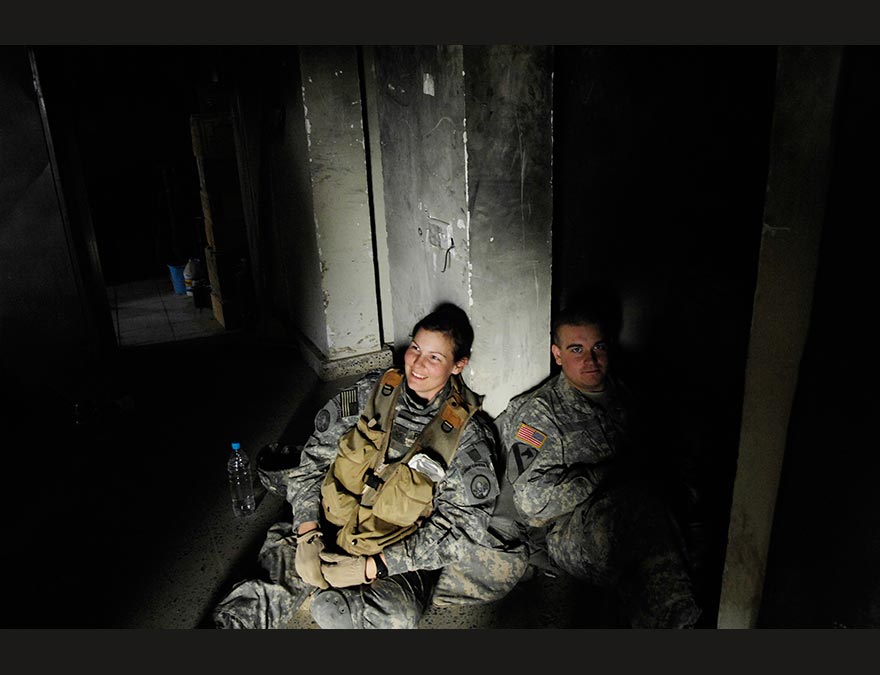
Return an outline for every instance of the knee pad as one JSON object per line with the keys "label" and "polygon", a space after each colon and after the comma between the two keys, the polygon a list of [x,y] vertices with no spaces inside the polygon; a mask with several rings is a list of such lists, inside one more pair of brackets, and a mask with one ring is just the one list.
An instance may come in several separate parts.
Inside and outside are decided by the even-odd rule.
{"label": "knee pad", "polygon": [[312,616],[316,623],[323,629],[353,629],[354,625],[351,613],[351,609],[344,594],[337,589],[326,589],[316,594],[312,599],[310,610]]}

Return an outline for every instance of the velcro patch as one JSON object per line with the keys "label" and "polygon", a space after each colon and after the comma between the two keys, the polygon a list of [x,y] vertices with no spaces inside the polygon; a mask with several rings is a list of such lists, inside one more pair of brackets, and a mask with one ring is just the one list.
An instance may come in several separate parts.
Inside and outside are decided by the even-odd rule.
{"label": "velcro patch", "polygon": [[325,432],[329,428],[331,421],[331,414],[326,406],[317,412],[315,419],[315,427],[318,432]]}
{"label": "velcro patch", "polygon": [[489,494],[491,490],[491,484],[488,478],[484,475],[481,474],[476,476],[471,480],[470,487],[471,492],[474,498],[478,500],[484,500]]}
{"label": "velcro patch", "polygon": [[348,416],[357,415],[359,411],[358,398],[358,392],[357,387],[352,387],[342,391],[340,394],[340,399],[342,410],[342,416]]}
{"label": "velcro patch", "polygon": [[537,456],[537,452],[535,450],[523,443],[515,443],[508,456],[507,465],[508,476],[515,478],[521,475],[527,469]]}
{"label": "velcro patch", "polygon": [[495,474],[489,466],[482,463],[467,468],[463,473],[463,483],[467,488],[466,498],[468,505],[484,504],[488,501],[496,498],[500,491]]}
{"label": "velcro patch", "polygon": [[539,450],[547,439],[547,435],[535,428],[527,424],[521,423],[516,433],[515,438]]}

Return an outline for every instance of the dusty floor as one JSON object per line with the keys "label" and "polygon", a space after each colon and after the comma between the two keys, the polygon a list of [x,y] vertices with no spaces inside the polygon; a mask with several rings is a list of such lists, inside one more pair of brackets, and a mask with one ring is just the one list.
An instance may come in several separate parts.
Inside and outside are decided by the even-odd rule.
{"label": "dusty floor", "polygon": [[[303,443],[310,432],[314,413],[329,396],[353,377],[322,383],[291,346],[256,342],[248,336],[230,335],[147,345],[121,351],[106,370],[84,381],[68,382],[60,373],[54,389],[11,399],[10,430],[20,449],[14,456],[21,494],[7,497],[33,506],[4,510],[8,524],[0,569],[8,583],[2,626],[172,629],[211,628],[210,612],[236,581],[258,575],[257,554],[268,526],[285,516],[286,502],[259,487],[257,513],[243,520],[232,516],[224,466],[230,442],[239,441],[253,459],[261,447],[273,442]],[[424,618],[424,628],[527,627],[587,626],[594,622],[599,600],[580,596],[558,580],[543,578],[526,584],[495,605],[461,608],[433,608]],[[293,627],[315,628],[305,608]]]}
{"label": "dusty floor", "polygon": [[[358,378],[356,374],[323,383],[291,345],[262,340],[244,332],[223,330],[206,311],[194,310],[188,296],[175,296],[167,278],[112,289],[117,335],[124,346],[100,370],[81,380],[59,372],[50,388],[17,396],[15,382],[7,383],[5,409],[14,446],[12,475],[21,476],[4,512],[8,524],[0,569],[9,583],[2,626],[173,629],[212,628],[211,611],[237,581],[261,574],[256,557],[269,525],[290,516],[286,502],[257,484],[257,511],[245,520],[232,516],[225,467],[231,441],[239,441],[253,461],[261,448],[273,442],[301,445],[311,432],[314,414],[329,397]],[[421,622],[424,628],[535,628],[614,627],[616,623],[604,593],[541,574],[498,602],[481,606],[432,607]],[[290,628],[317,628],[306,608],[302,608]]]}
{"label": "dusty floor", "polygon": [[[1,491],[4,542],[0,552],[0,572],[6,582],[1,627],[190,629],[212,627],[211,610],[237,581],[258,575],[257,554],[269,525],[286,516],[284,500],[260,489],[256,514],[244,520],[232,517],[224,467],[230,442],[239,441],[252,458],[269,442],[303,443],[311,431],[314,412],[352,377],[322,383],[293,347],[215,328],[203,313],[189,312],[198,326],[185,327],[187,309],[171,311],[183,298],[172,298],[162,302],[161,322],[142,324],[141,334],[98,371],[83,379],[58,372],[49,387],[36,390],[5,375],[0,393],[0,430],[6,443],[5,489]],[[829,564],[850,571],[825,590],[837,603],[816,619],[815,579],[827,579],[828,572],[812,549],[792,564],[800,549],[791,544],[792,555],[771,566],[766,596],[768,609],[762,627],[876,627],[876,597],[865,592],[865,561],[877,559],[876,508],[852,510],[862,515],[860,547],[841,548]],[[423,619],[423,628],[532,628],[611,627],[617,624],[604,594],[566,581],[541,576],[518,587],[500,602],[483,606],[431,609]],[[316,628],[304,608],[290,627]],[[699,627],[713,627],[712,616],[705,616]],[[868,484],[874,474],[867,471],[860,479]],[[184,337],[200,329],[206,337]],[[868,486],[855,494],[877,494]],[[163,279],[158,292],[171,293]],[[804,537],[813,546],[814,532]]]}

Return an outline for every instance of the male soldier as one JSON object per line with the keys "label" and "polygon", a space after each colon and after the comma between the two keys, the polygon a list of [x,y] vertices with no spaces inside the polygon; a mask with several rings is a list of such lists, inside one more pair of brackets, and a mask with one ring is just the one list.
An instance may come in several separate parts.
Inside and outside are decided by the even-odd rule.
{"label": "male soldier", "polygon": [[490,425],[477,414],[482,398],[468,389],[459,375],[468,362],[474,333],[465,313],[453,305],[442,305],[415,325],[402,368],[368,374],[353,390],[348,390],[317,413],[315,432],[304,447],[299,465],[286,473],[286,497],[293,510],[292,522],[272,526],[259,556],[273,583],[254,580],[237,585],[215,610],[214,619],[218,627],[284,627],[307,595],[315,592],[309,611],[319,626],[326,628],[416,628],[428,604],[442,567],[469,558],[485,536],[499,489],[493,460],[494,440]]}
{"label": "male soldier", "polygon": [[547,553],[553,563],[573,577],[614,590],[631,627],[692,627],[699,616],[686,561],[669,510],[651,480],[639,466],[638,453],[647,449],[639,439],[629,392],[609,372],[610,337],[601,318],[580,307],[561,311],[553,321],[551,352],[562,371],[533,390],[514,398],[498,422],[507,458],[507,477],[513,487],[513,501],[524,522],[546,536]]}

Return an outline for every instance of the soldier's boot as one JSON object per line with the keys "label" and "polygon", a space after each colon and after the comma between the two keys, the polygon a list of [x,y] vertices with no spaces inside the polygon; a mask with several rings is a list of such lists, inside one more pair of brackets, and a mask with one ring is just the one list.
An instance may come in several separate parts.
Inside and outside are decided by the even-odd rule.
{"label": "soldier's boot", "polygon": [[627,608],[632,628],[694,628],[701,614],[701,609],[696,601],[692,584],[689,578],[684,561],[674,550],[647,555],[640,563],[635,573],[622,580],[618,587],[623,603]]}

